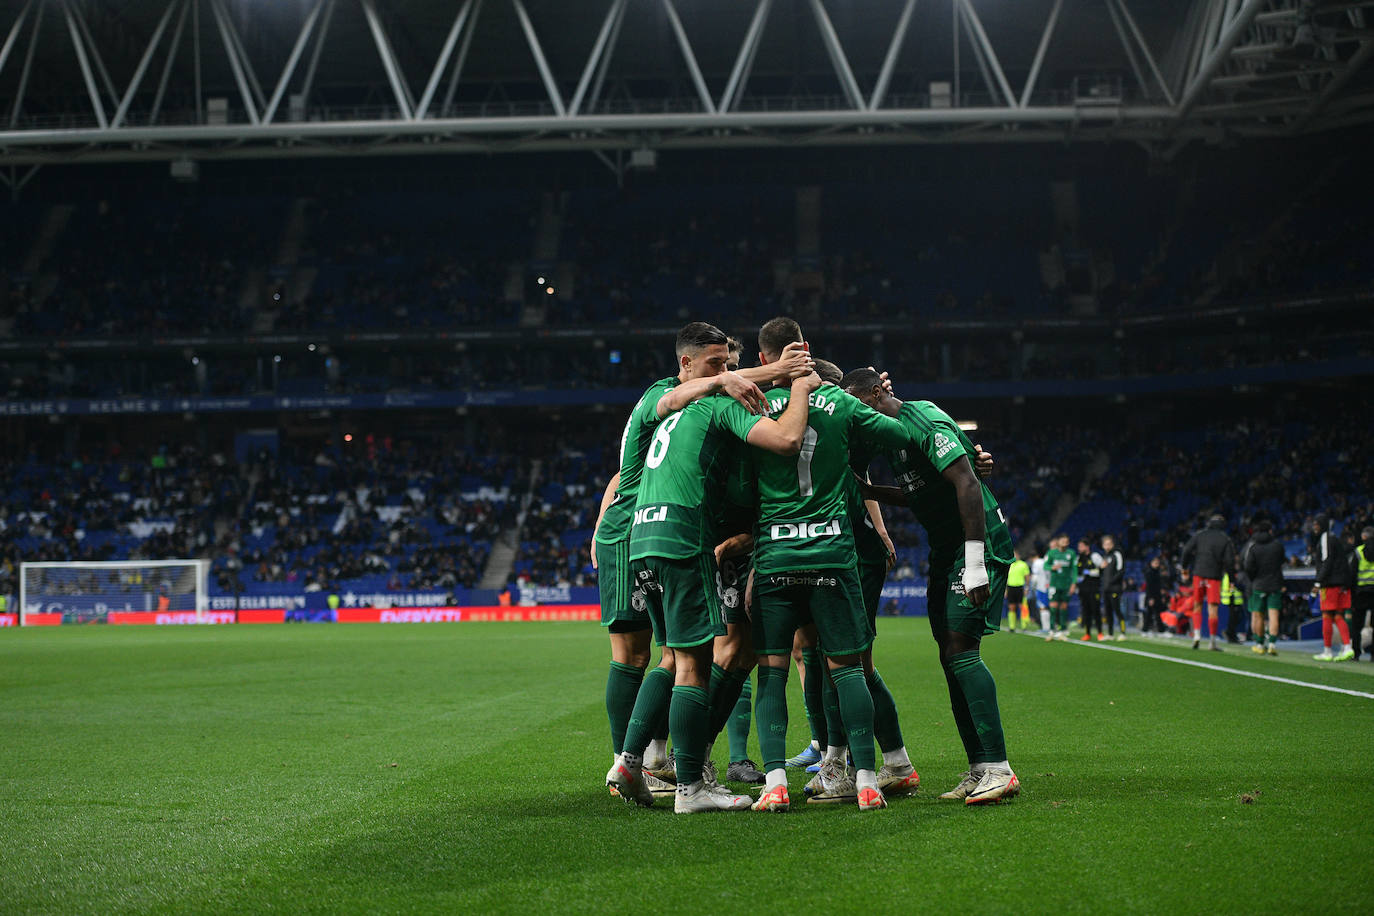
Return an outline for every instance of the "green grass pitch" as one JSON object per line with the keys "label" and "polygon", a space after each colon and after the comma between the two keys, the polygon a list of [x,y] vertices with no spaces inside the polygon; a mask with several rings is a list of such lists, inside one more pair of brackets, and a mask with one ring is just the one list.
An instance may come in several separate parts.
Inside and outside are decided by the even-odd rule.
{"label": "green grass pitch", "polygon": [[[1011,760],[1024,784],[1019,800],[978,810],[935,799],[965,769],[925,620],[883,620],[876,654],[902,711],[905,737],[923,781],[921,794],[876,813],[799,803],[785,816],[746,812],[674,817],[669,804],[639,811],[607,795],[602,779],[610,760],[603,697],[608,648],[596,624],[480,624],[187,628],[73,628],[0,632],[0,913],[214,912],[773,912],[881,910],[988,913],[1368,912],[1367,875],[1354,869],[1374,844],[1367,799],[1374,772],[1374,701],[1026,637],[993,636],[984,651],[998,683]],[[1329,667],[1232,651],[1223,656],[1134,639],[1131,647],[1374,693],[1368,665]],[[790,751],[807,737],[794,675]],[[803,775],[790,782],[799,801]]]}

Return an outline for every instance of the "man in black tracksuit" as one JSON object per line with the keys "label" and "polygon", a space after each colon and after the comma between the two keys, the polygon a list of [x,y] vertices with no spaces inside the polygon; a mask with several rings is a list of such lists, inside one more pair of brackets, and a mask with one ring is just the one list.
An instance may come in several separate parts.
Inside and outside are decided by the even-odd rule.
{"label": "man in black tracksuit", "polygon": [[1145,571],[1146,600],[1143,630],[1145,634],[1164,632],[1161,614],[1167,607],[1165,598],[1163,577],[1164,561],[1157,555],[1152,557]]}
{"label": "man in black tracksuit", "polygon": [[1078,566],[1081,577],[1077,584],[1082,613],[1082,622],[1084,629],[1083,641],[1090,641],[1093,626],[1097,628],[1099,641],[1105,640],[1103,633],[1100,602],[1101,556],[1092,550],[1090,543],[1087,539],[1081,539],[1078,544]]}
{"label": "man in black tracksuit", "polygon": [[[1277,655],[1277,642],[1279,634],[1279,618],[1284,598],[1283,575],[1285,552],[1283,545],[1274,538],[1271,521],[1259,520],[1256,526],[1256,532],[1243,551],[1242,564],[1250,584],[1249,604],[1251,615],[1251,629],[1256,641],[1251,651],[1262,654]],[[1267,639],[1265,629],[1265,613],[1266,609],[1268,626]]]}
{"label": "man in black tracksuit", "polygon": [[1126,639],[1126,619],[1121,607],[1121,601],[1124,582],[1124,556],[1118,548],[1112,535],[1105,535],[1102,540],[1103,555],[1100,586],[1101,592],[1102,612],[1109,636],[1114,633],[1114,622],[1119,619],[1120,625],[1120,634],[1115,638],[1119,641]]}
{"label": "man in black tracksuit", "polygon": [[1213,651],[1222,651],[1217,643],[1218,629],[1218,614],[1221,597],[1221,581],[1224,576],[1235,573],[1236,553],[1231,540],[1224,530],[1225,518],[1216,513],[1207,520],[1205,528],[1195,533],[1184,546],[1181,558],[1181,567],[1192,572],[1196,609],[1193,615],[1193,649],[1200,646],[1202,607],[1206,606],[1209,627],[1210,647]]}

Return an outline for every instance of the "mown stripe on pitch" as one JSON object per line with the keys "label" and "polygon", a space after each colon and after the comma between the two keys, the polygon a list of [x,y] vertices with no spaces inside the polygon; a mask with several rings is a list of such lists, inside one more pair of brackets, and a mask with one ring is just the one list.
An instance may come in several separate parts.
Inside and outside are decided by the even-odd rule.
{"label": "mown stripe on pitch", "polygon": [[1085,643],[1079,640],[1071,640],[1074,645],[1106,650],[1142,657],[1162,660],[1195,667],[1285,684],[1304,687],[1374,700],[1374,693],[1365,692],[1287,678],[1223,666],[1115,646],[1096,643]]}

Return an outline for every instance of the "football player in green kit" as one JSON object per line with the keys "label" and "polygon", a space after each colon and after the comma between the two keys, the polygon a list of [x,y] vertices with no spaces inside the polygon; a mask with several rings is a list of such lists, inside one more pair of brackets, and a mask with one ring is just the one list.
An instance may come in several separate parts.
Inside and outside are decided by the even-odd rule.
{"label": "football player in green kit", "polygon": [[[753,633],[760,664],[755,706],[766,780],[765,789],[753,808],[757,811],[786,811],[790,806],[784,763],[787,719],[786,688],[795,631],[813,620],[836,693],[855,767],[856,801],[862,812],[887,807],[878,785],[874,747],[874,703],[860,659],[873,640],[858,574],[850,501],[852,473],[849,468],[851,443],[870,448],[895,448],[907,438],[902,425],[872,410],[833,385],[823,385],[808,397],[806,430],[799,454],[790,458],[755,450],[759,495],[759,519],[756,527]],[[778,359],[786,346],[802,339],[799,326],[789,318],[769,320],[758,332],[762,363]],[[797,407],[796,395],[775,389],[767,394],[769,416]]]}
{"label": "football player in green kit", "polygon": [[[712,673],[712,687],[719,685],[724,700],[738,687],[739,693],[725,726],[728,738],[729,758],[726,781],[763,784],[764,776],[748,756],[747,746],[752,714],[752,691],[748,675],[756,665],[746,604],[748,578],[752,569],[753,527],[756,511],[757,491],[752,464],[748,459],[748,448],[741,448],[737,462],[727,481],[726,500],[720,527],[721,535],[728,535],[714,550],[720,574],[720,598],[725,614],[728,634],[716,641]],[[727,370],[738,371],[742,355],[742,342],[733,336],[728,339]]]}
{"label": "football player in green kit", "polygon": [[[651,384],[630,414],[620,440],[620,468],[607,484],[591,546],[591,561],[598,570],[602,626],[608,629],[612,652],[605,699],[610,726],[613,757],[621,752],[630,717],[650,659],[651,624],[644,609],[635,607],[628,555],[630,529],[646,454],[660,420],[694,400],[717,392],[727,394],[754,410],[762,399],[757,384],[779,381],[810,371],[811,359],[801,346],[791,348],[777,364],[743,370],[737,374],[726,370],[728,354],[695,345],[704,323],[692,323],[680,330],[675,347],[679,373]],[[649,679],[672,684],[672,652],[668,649]],[[666,731],[664,740],[655,741],[648,754],[651,769],[667,764]]]}
{"label": "football player in green kit", "polygon": [[[721,542],[717,527],[724,497],[728,460],[737,457],[728,446],[732,438],[747,442],[762,453],[795,456],[801,448],[806,428],[808,395],[820,384],[813,372],[793,382],[789,392],[798,405],[776,418],[759,417],[725,395],[694,399],[658,422],[646,451],[632,519],[628,555],[636,592],[646,609],[657,640],[673,651],[674,680],[666,697],[661,684],[646,679],[636,698],[622,750],[605,779],[624,800],[650,806],[654,799],[643,777],[643,755],[666,701],[676,760],[676,813],[747,808],[751,800],[706,785],[702,775],[705,753],[710,744],[713,718],[723,725],[725,715],[713,717],[708,689],[715,639],[726,634],[725,618],[719,600],[715,547]],[[697,323],[679,335],[679,351],[700,359],[727,361],[726,336],[713,326]],[[727,716],[735,701],[733,696],[722,707]]]}
{"label": "football player in green kit", "polygon": [[842,387],[872,408],[900,422],[908,441],[886,453],[901,487],[860,485],[866,498],[910,507],[926,530],[930,548],[929,615],[951,699],[951,706],[970,766],[956,787],[940,797],[964,800],[969,805],[999,802],[1019,794],[1019,781],[1008,763],[994,681],[979,653],[981,638],[1000,629],[1006,578],[1013,554],[1010,534],[1001,511],[990,490],[978,480],[971,463],[976,450],[955,422],[929,401],[902,402],[884,390],[877,372],[862,368],[847,374]]}
{"label": "football player in green kit", "polygon": [[1049,572],[1050,583],[1051,631],[1047,639],[1067,640],[1069,626],[1068,606],[1070,598],[1078,588],[1076,584],[1079,572],[1077,553],[1070,549],[1070,540],[1067,534],[1061,534],[1054,540],[1052,548],[1045,553],[1045,565]]}

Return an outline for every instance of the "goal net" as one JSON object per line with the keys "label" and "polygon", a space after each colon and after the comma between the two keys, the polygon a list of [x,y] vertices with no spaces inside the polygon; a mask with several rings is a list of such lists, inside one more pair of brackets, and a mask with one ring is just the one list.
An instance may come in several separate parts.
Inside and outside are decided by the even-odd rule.
{"label": "goal net", "polygon": [[209,560],[166,560],[162,561],[50,562],[24,562],[20,564],[20,624],[89,623],[191,623],[205,620]]}

